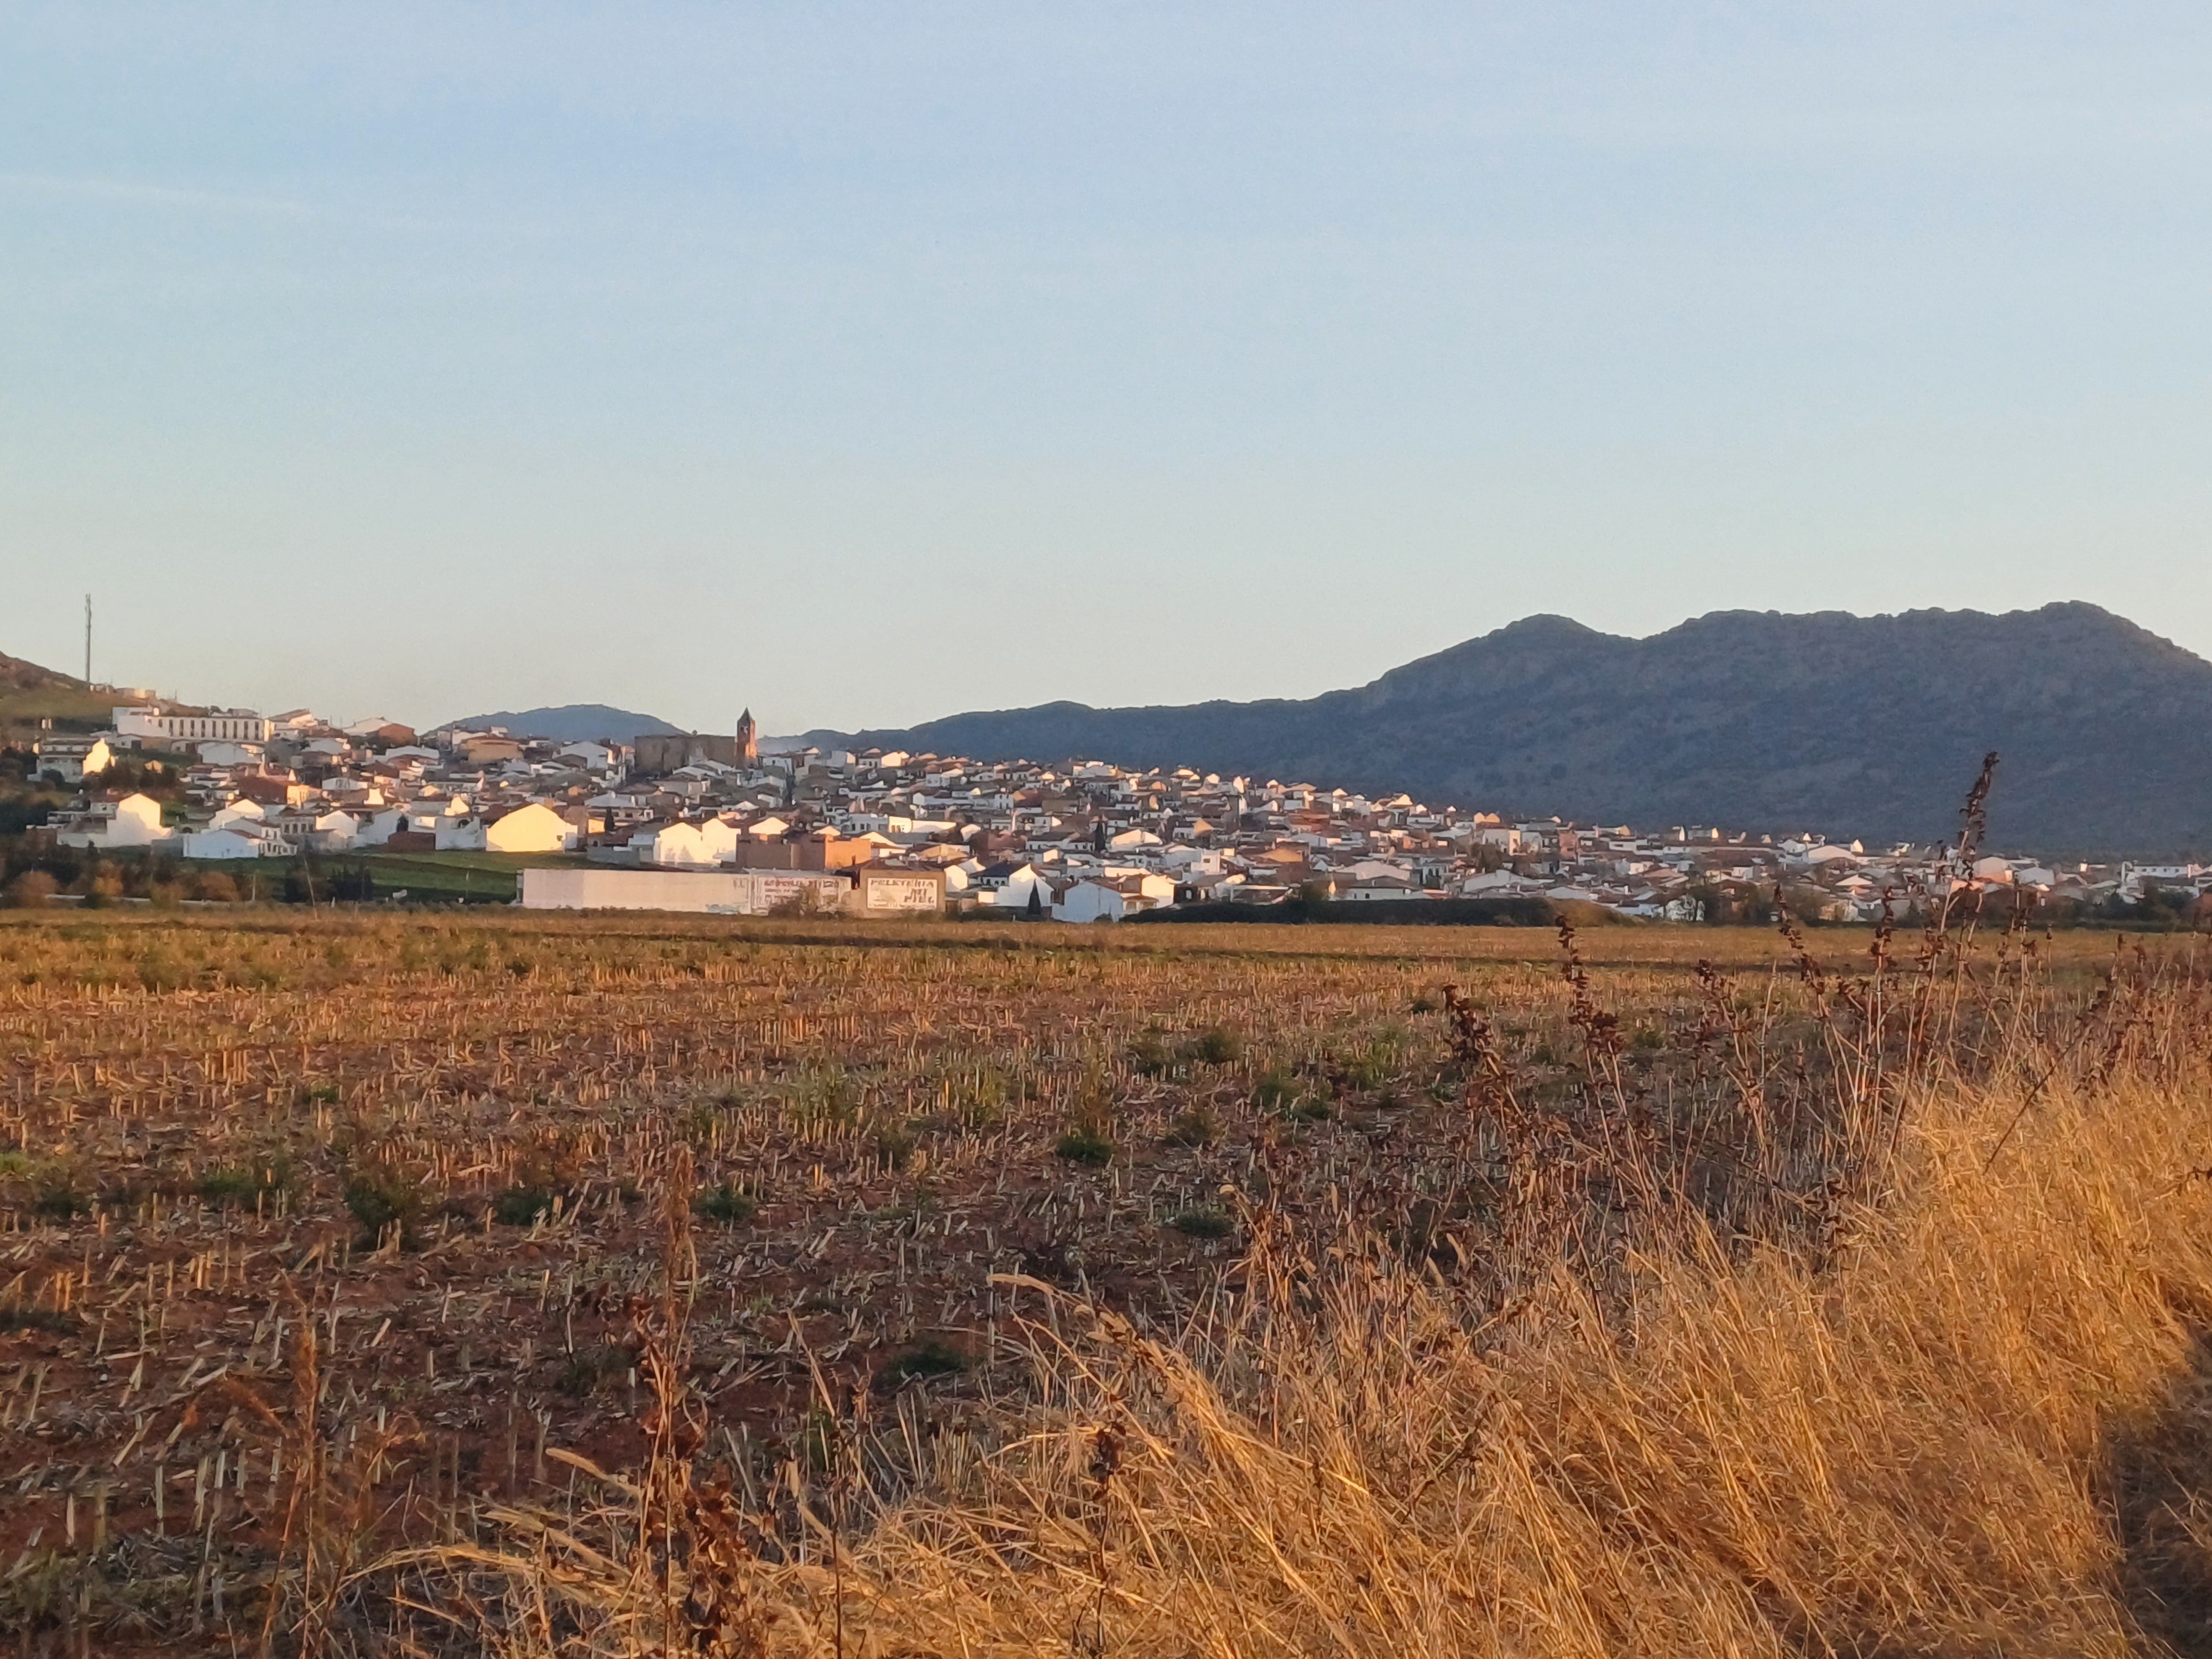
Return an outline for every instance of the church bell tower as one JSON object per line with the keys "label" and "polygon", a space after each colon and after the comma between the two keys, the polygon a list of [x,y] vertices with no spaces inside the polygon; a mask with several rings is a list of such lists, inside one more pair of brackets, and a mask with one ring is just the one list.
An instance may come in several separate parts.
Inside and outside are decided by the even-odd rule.
{"label": "church bell tower", "polygon": [[737,725],[735,735],[738,757],[741,763],[750,765],[757,763],[758,758],[757,725],[748,707],[742,714]]}

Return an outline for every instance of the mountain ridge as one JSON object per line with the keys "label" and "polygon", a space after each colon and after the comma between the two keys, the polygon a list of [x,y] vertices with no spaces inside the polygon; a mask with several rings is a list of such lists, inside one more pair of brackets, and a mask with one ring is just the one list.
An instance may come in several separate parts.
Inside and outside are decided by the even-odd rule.
{"label": "mountain ridge", "polygon": [[1606,634],[1565,617],[1529,617],[1388,671],[1366,684],[1306,698],[1108,708],[1069,702],[954,714],[919,725],[850,733],[853,744],[1037,760],[1091,757],[1135,765],[1173,764],[1396,793],[1486,810],[1664,827],[1691,823],[1779,834],[1806,828],[1887,842],[1945,838],[1983,752],[2005,754],[1990,813],[1994,836],[2060,856],[2166,855],[2212,848],[2212,665],[2126,618],[2077,600],[2002,613],[1927,609],[1865,617],[1845,612],[1712,611],[1643,639]]}
{"label": "mountain ridge", "polygon": [[456,727],[479,730],[493,726],[504,727],[511,735],[568,742],[592,741],[610,738],[626,743],[638,735],[674,735],[684,729],[658,718],[599,703],[575,703],[474,715],[447,721],[431,730],[441,731]]}

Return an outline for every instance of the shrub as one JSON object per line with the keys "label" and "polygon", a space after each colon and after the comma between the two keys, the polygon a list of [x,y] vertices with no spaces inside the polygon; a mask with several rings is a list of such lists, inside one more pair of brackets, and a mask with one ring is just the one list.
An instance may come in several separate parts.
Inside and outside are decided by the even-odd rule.
{"label": "shrub", "polygon": [[0,1305],[0,1334],[31,1331],[58,1335],[72,1334],[82,1328],[82,1321],[70,1313],[12,1303]]}
{"label": "shrub", "polygon": [[1356,1091],[1374,1090],[1390,1081],[1396,1070],[1399,1058],[1396,1044],[1387,1036],[1369,1042],[1338,1060],[1335,1073],[1345,1088]]}
{"label": "shrub", "polygon": [[1225,1028],[1215,1027],[1200,1034],[1187,1045],[1185,1054],[1192,1062],[1217,1066],[1234,1064],[1242,1060],[1245,1051],[1244,1041],[1238,1034]]}
{"label": "shrub", "polygon": [[967,1356],[938,1340],[932,1338],[891,1358],[877,1372],[878,1383],[893,1386],[913,1379],[927,1379],[957,1375],[968,1370],[971,1363]]}
{"label": "shrub", "polygon": [[506,1189],[496,1197],[492,1206],[495,1219],[502,1225],[528,1226],[551,1212],[555,1200],[550,1190],[543,1186],[519,1185]]}
{"label": "shrub", "polygon": [[160,993],[175,991],[191,983],[191,972],[165,950],[157,948],[149,951],[140,958],[137,967],[141,987],[150,992]]}
{"label": "shrub", "polygon": [[695,1213],[703,1219],[730,1226],[742,1225],[751,1220],[758,1208],[757,1200],[737,1185],[726,1181],[695,1197],[692,1206]]}
{"label": "shrub", "polygon": [[396,1225],[404,1246],[413,1243],[414,1227],[422,1208],[422,1195],[418,1186],[398,1172],[385,1169],[369,1168],[354,1174],[344,1191],[344,1201],[370,1241],[380,1242]]}
{"label": "shrub", "polygon": [[44,908],[58,889],[56,880],[44,871],[30,870],[17,875],[6,888],[5,902],[9,908]]}
{"label": "shrub", "polygon": [[65,1178],[52,1178],[41,1186],[33,1200],[33,1211],[40,1217],[52,1220],[64,1221],[89,1212],[93,1204],[90,1197]]}
{"label": "shrub", "polygon": [[1172,1069],[1176,1058],[1164,1039],[1158,1031],[1146,1031],[1133,1041],[1128,1052],[1131,1066],[1141,1075],[1154,1076],[1164,1074]]}
{"label": "shrub", "polygon": [[811,1068],[797,1075],[789,1083],[788,1110],[799,1123],[810,1128],[853,1127],[861,1116],[861,1095],[856,1082],[841,1066],[831,1065]]}
{"label": "shrub", "polygon": [[972,1085],[963,1090],[958,1097],[961,1119],[969,1130],[982,1133],[996,1127],[1004,1121],[1009,1091],[1004,1075],[994,1067],[981,1067]]}
{"label": "shrub", "polygon": [[1183,1211],[1170,1218],[1170,1225],[1185,1236],[1215,1241],[1228,1237],[1236,1230],[1234,1221],[1228,1214],[1218,1208],[1201,1206]]}
{"label": "shrub", "polygon": [[623,1375],[634,1362],[634,1356],[625,1348],[600,1343],[577,1348],[565,1355],[562,1376],[557,1385],[563,1393],[579,1398],[589,1395]]}
{"label": "shrub", "polygon": [[1102,1166],[1110,1162],[1115,1149],[1114,1141],[1099,1125],[1079,1125],[1065,1133],[1055,1144],[1055,1154],[1066,1162],[1089,1166]]}
{"label": "shrub", "polygon": [[913,1126],[904,1121],[883,1125],[877,1130],[874,1139],[875,1155],[885,1167],[895,1170],[904,1170],[919,1144],[919,1138]]}
{"label": "shrub", "polygon": [[1221,1139],[1224,1129],[1218,1114],[1209,1102],[1198,1102],[1179,1113],[1171,1122],[1165,1139],[1169,1145],[1188,1147],[1212,1146]]}
{"label": "shrub", "polygon": [[1255,1108],[1301,1121],[1312,1122],[1327,1121],[1334,1115],[1334,1107],[1320,1095],[1305,1092],[1288,1067],[1278,1064],[1263,1072],[1254,1085],[1253,1099]]}
{"label": "shrub", "polygon": [[242,1207],[258,1200],[270,1199],[291,1185],[292,1175],[289,1161],[280,1158],[258,1165],[227,1167],[210,1172],[199,1182],[200,1195],[208,1201],[220,1205],[235,1205]]}

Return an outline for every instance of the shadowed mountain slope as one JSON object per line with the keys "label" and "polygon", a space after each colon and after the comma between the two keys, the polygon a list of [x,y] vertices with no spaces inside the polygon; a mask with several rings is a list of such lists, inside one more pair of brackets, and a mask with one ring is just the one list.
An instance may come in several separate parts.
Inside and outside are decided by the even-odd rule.
{"label": "shadowed mountain slope", "polygon": [[1808,828],[1883,842],[1949,836],[1964,790],[1986,750],[2005,756],[1990,816],[1993,842],[2057,855],[2154,854],[2212,849],[2212,664],[2097,606],[2073,602],[2001,615],[1931,610],[1866,618],[1843,613],[1713,612],[1644,640],[1605,635],[1560,617],[1536,616],[1391,671],[1368,685],[1305,700],[1104,709],[1073,703],[955,715],[910,728],[854,733],[854,744],[1043,762],[1081,756],[1394,792],[1481,809],[1661,827],[1695,823],[1778,833]]}

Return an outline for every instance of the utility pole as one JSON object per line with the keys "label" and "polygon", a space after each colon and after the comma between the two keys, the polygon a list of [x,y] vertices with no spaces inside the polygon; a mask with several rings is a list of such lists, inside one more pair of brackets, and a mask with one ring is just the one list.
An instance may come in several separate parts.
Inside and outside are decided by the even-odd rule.
{"label": "utility pole", "polygon": [[92,652],[93,607],[92,596],[88,593],[85,597],[85,628],[84,678],[88,686],[92,683]]}

